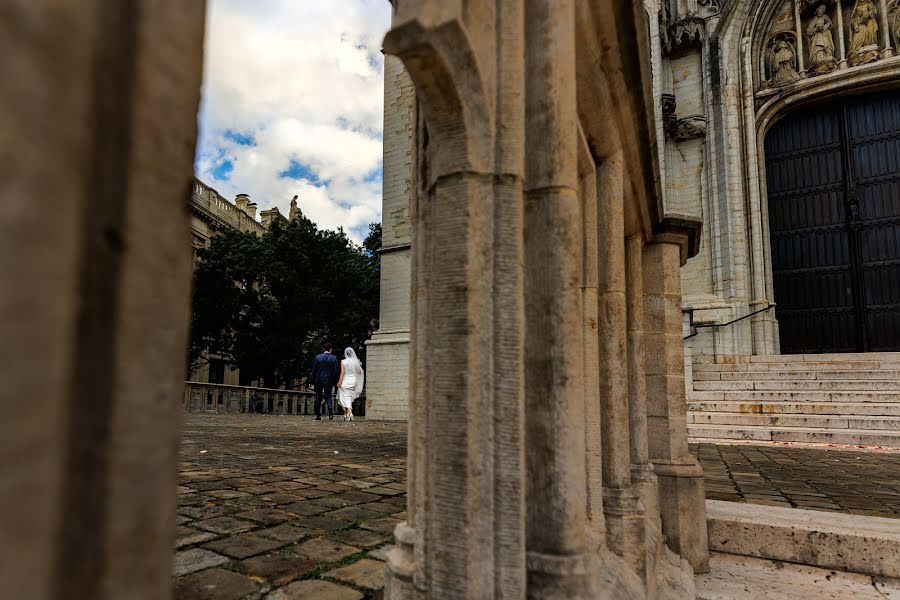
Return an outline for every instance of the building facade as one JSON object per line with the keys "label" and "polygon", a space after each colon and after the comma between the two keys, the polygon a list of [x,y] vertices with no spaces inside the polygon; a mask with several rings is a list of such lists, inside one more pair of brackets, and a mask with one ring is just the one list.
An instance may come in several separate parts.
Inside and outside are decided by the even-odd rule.
{"label": "building facade", "polygon": [[[684,309],[691,318],[686,352],[699,362],[740,362],[755,354],[900,351],[900,90],[900,55],[900,2],[894,0],[647,0],[660,179],[666,212],[703,218],[700,251],[681,270]],[[408,370],[408,239],[401,244],[403,254],[383,255],[381,308],[383,337],[375,335],[369,365],[371,414],[379,418],[406,418],[407,394],[403,376]],[[401,218],[416,187],[414,123],[417,107],[401,65],[389,57],[386,63],[384,232],[409,229]]]}
{"label": "building facade", "polygon": [[[194,179],[189,203],[193,262],[196,266],[198,249],[209,247],[210,239],[219,232],[229,229],[255,233],[261,235],[266,229],[268,223],[273,219],[282,217],[276,207],[261,212],[262,221],[256,219],[257,206],[246,193],[237,195],[234,203],[227,200],[216,191],[199,180]],[[215,356],[211,356],[188,375],[191,381],[232,385],[241,385],[239,369],[228,366],[224,360]],[[292,212],[296,205],[296,196],[292,204]]]}

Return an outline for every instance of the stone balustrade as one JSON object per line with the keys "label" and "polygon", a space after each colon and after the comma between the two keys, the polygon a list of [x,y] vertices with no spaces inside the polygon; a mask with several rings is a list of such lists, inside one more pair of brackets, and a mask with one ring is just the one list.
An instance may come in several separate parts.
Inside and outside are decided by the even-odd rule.
{"label": "stone balustrade", "polygon": [[[186,381],[183,399],[183,408],[185,412],[239,413],[259,412],[269,414],[292,415],[313,415],[314,392],[304,390],[287,390]],[[361,396],[354,404],[354,416],[365,416],[365,397]],[[257,411],[251,408],[251,398],[254,392],[258,393],[262,400],[262,407]]]}

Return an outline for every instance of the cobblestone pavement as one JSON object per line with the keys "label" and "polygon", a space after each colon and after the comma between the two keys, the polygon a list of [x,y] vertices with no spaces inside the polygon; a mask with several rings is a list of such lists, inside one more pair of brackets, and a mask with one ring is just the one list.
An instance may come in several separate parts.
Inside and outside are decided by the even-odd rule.
{"label": "cobblestone pavement", "polygon": [[405,517],[406,423],[314,421],[307,417],[248,415],[187,415],[181,449],[179,500],[174,568],[176,600],[232,600],[245,599],[290,600],[312,598],[349,600],[374,597],[383,586],[384,554],[391,544],[394,525]]}
{"label": "cobblestone pavement", "polygon": [[[405,517],[406,423],[312,421],[310,417],[249,415],[187,415],[182,442],[174,576],[176,600],[293,600],[304,598],[347,600],[378,597],[382,588],[385,554],[393,542],[393,526]],[[900,517],[900,454],[877,454],[850,451],[706,444],[692,447],[707,473],[706,486],[708,498]]]}
{"label": "cobblestone pavement", "polygon": [[706,495],[708,499],[744,502],[885,517],[900,518],[900,453],[883,453],[821,448],[790,448],[771,445],[691,444],[691,450],[701,463],[705,474]]}

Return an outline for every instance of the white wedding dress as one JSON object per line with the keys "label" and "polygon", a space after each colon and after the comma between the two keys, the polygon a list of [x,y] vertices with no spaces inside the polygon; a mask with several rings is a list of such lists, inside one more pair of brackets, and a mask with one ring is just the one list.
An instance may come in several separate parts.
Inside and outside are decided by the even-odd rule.
{"label": "white wedding dress", "polygon": [[343,408],[351,408],[353,402],[362,392],[364,375],[358,361],[350,358],[345,358],[342,362],[344,373],[340,388],[338,390],[338,401]]}

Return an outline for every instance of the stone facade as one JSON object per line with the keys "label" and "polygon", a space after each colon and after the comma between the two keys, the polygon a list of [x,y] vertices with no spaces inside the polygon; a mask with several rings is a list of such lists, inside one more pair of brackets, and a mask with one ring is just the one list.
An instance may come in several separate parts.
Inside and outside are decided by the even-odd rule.
{"label": "stone facade", "polygon": [[[258,221],[256,217],[257,205],[245,194],[239,194],[232,204],[216,191],[195,178],[189,200],[191,233],[194,265],[197,260],[197,249],[208,247],[211,238],[218,232],[229,229],[262,234],[266,228],[266,223]],[[240,385],[240,374],[238,369],[225,365],[224,361],[212,357],[189,374],[189,379],[198,382],[211,382],[232,385]],[[277,208],[262,212],[271,216],[273,211],[279,215]]]}
{"label": "stone facade", "polygon": [[384,134],[382,234],[379,329],[367,343],[366,418],[385,420],[407,419],[408,413],[408,400],[410,324],[410,285],[411,241],[410,200],[416,192],[415,163],[416,144],[415,135],[417,118],[415,89],[401,61],[395,57],[385,56]]}
{"label": "stone facade", "polygon": [[[895,56],[900,36],[900,2],[870,2],[872,10],[864,14],[849,0],[822,3],[808,0],[645,0],[643,4],[649,18],[649,41],[660,174],[666,211],[703,218],[700,250],[681,271],[685,308],[690,310],[695,324],[722,324],[759,312],[728,327],[703,327],[690,339],[690,353],[698,361],[743,362],[750,355],[779,354],[779,329],[774,310],[764,310],[778,303],[773,288],[763,141],[768,128],[788,110],[801,103],[864,89],[896,86],[900,80],[900,57]],[[786,38],[798,77],[774,80],[771,66],[773,43]],[[875,45],[850,56],[853,37],[851,22],[854,18],[878,25]],[[823,44],[815,65],[808,65],[812,38]],[[402,304],[383,297],[383,311],[399,310]],[[830,38],[814,38],[817,23],[823,25]],[[393,95],[394,79],[386,78],[386,96]]]}
{"label": "stone facade", "polygon": [[[685,306],[693,310],[694,323],[724,323],[758,311],[755,316],[724,328],[703,328],[690,340],[695,360],[729,362],[746,360],[747,355],[779,354],[779,326],[773,310],[763,310],[779,301],[773,290],[764,140],[769,128],[789,110],[809,102],[866,90],[894,86],[900,81],[900,60],[894,56],[898,37],[897,2],[818,2],[806,0],[663,0],[644,3],[651,14],[659,13],[661,43],[651,45],[655,56],[655,89],[662,102],[661,137],[666,138],[660,154],[667,208],[704,218],[701,252],[681,271]],[[865,47],[851,52],[856,24],[878,30]]]}

